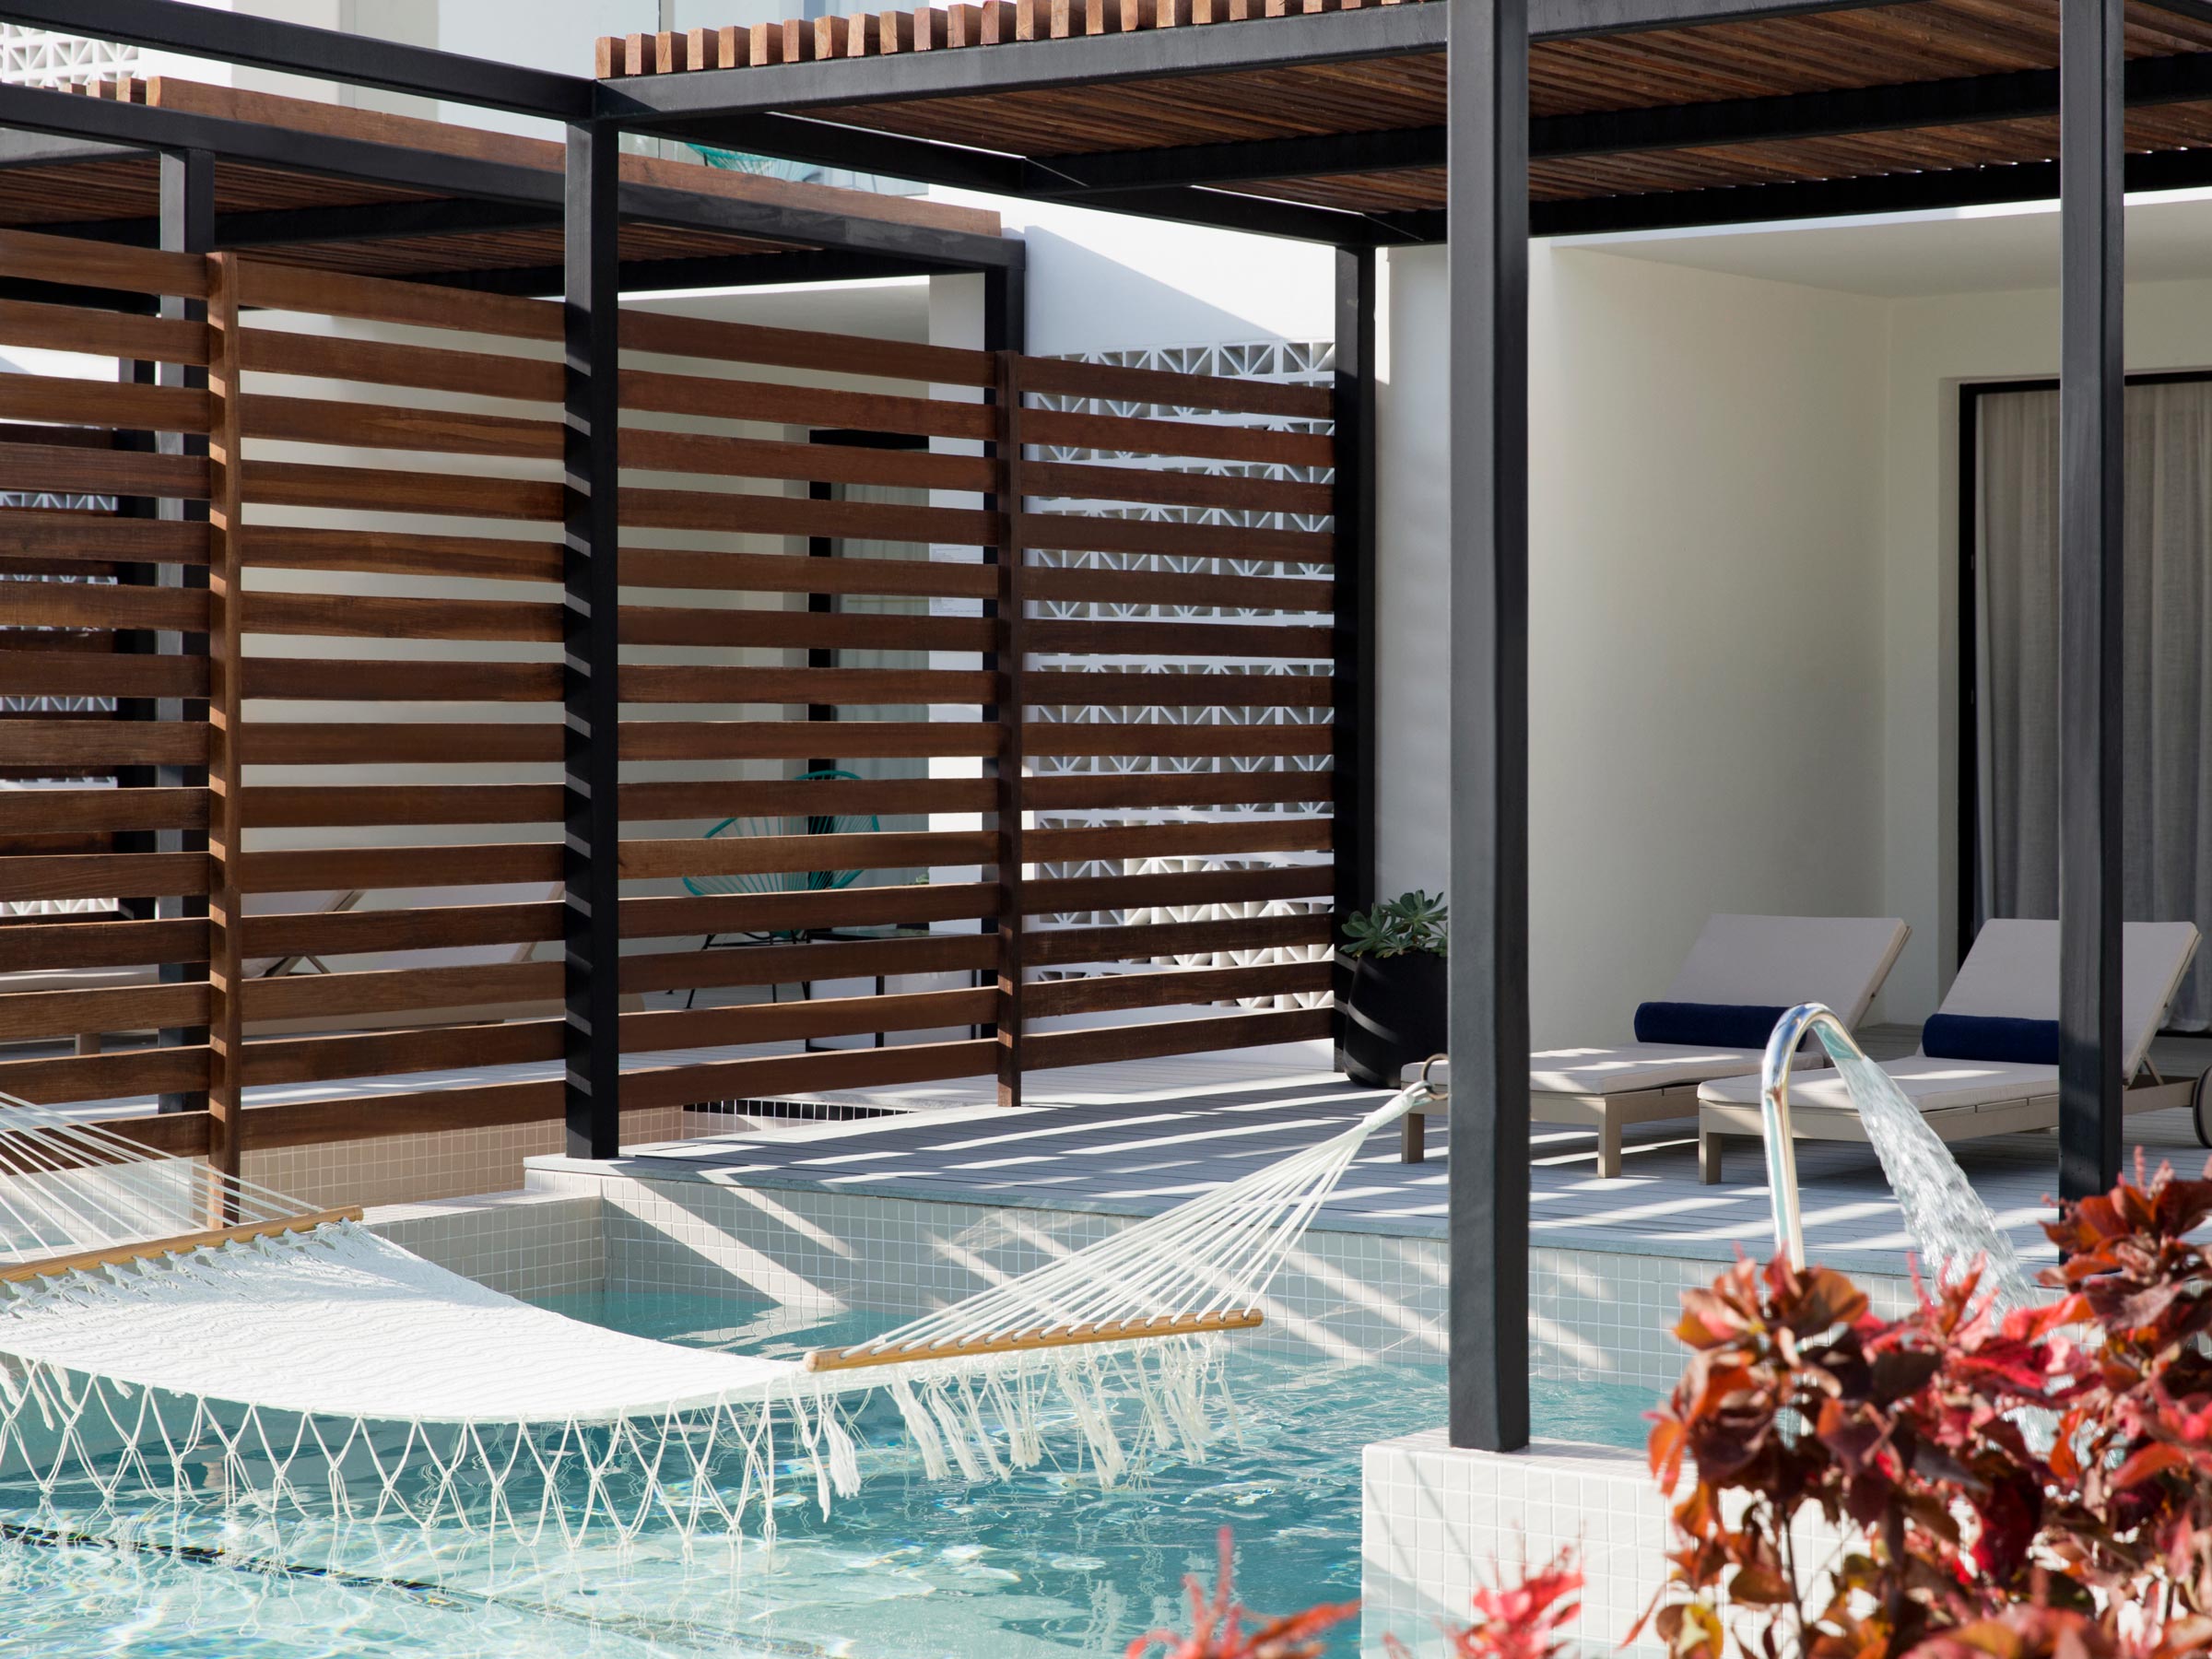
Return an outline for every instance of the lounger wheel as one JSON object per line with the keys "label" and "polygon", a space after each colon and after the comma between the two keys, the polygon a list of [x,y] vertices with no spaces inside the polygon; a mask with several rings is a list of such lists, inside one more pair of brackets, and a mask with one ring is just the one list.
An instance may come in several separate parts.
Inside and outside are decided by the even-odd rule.
{"label": "lounger wheel", "polygon": [[2200,1074],[2192,1088],[2191,1103],[2193,1125],[2200,1145],[2212,1149],[2212,1069]]}

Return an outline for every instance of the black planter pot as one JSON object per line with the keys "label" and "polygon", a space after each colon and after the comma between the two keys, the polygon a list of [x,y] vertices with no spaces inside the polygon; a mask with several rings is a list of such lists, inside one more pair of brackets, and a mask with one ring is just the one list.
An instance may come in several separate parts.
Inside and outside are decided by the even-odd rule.
{"label": "black planter pot", "polygon": [[1446,1049],[1448,1038],[1448,966],[1445,959],[1427,952],[1411,952],[1398,956],[1339,959],[1338,1002],[1343,1013],[1342,1049],[1346,1070],[1353,1081],[1371,1088],[1397,1088],[1402,1070]]}

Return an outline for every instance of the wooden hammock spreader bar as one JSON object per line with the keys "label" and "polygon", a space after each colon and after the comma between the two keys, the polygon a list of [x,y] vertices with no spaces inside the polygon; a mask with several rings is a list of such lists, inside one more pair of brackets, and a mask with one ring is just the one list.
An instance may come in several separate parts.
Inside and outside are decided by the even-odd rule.
{"label": "wooden hammock spreader bar", "polygon": [[1015,1332],[891,1348],[877,1348],[865,1345],[812,1350],[803,1362],[806,1371],[820,1372],[1147,1338],[1195,1335],[1255,1328],[1264,1323],[1264,1312],[1255,1308],[1220,1312],[1166,1315],[1063,1326],[1040,1326]]}
{"label": "wooden hammock spreader bar", "polygon": [[0,1283],[23,1281],[165,1255],[183,1253],[205,1246],[311,1230],[329,1223],[361,1220],[363,1207],[353,1206],[303,1215],[194,1232],[161,1239],[117,1244],[0,1265]]}

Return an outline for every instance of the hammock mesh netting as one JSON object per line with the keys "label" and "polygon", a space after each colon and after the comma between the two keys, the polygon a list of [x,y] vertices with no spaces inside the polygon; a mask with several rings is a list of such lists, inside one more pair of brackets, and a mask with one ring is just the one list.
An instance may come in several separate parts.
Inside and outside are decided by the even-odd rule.
{"label": "hammock mesh netting", "polygon": [[680,1347],[587,1324],[504,1296],[415,1255],[360,1224],[0,1096],[0,1477],[108,1508],[146,1499],[217,1504],[240,1512],[459,1526],[525,1540],[625,1539],[661,1526],[689,1535],[772,1532],[778,1479],[797,1480],[824,1509],[860,1482],[850,1414],[875,1389],[888,1394],[929,1475],[984,1479],[1041,1464],[1065,1426],[1079,1461],[1111,1485],[1139,1446],[1201,1459],[1224,1407],[1219,1368],[1224,1333],[1254,1322],[1266,1287],[1369,1135],[1434,1096],[1418,1084],[1335,1135],[1030,1272],[865,1342],[794,1360]]}

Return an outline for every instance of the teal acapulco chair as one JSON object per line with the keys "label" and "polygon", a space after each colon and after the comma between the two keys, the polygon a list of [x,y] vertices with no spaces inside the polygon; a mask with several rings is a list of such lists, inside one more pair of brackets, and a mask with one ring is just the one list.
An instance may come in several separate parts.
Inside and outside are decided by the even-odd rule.
{"label": "teal acapulco chair", "polygon": [[[863,874],[862,869],[790,871],[682,877],[682,885],[695,896],[767,895],[794,892],[836,890],[849,886]],[[880,825],[875,814],[825,814],[740,816],[725,818],[706,831],[703,839],[779,837],[877,832]],[[801,929],[728,935],[709,935],[702,948],[712,948],[724,937],[752,943],[768,943],[801,937]],[[802,772],[794,782],[861,781],[859,774],[835,768]]]}

